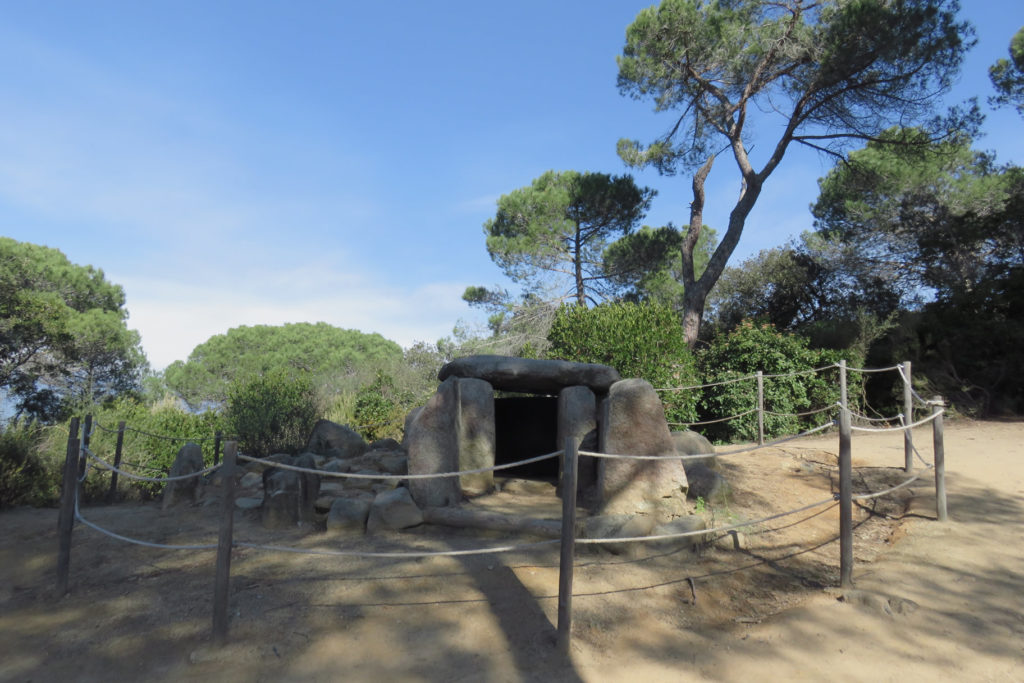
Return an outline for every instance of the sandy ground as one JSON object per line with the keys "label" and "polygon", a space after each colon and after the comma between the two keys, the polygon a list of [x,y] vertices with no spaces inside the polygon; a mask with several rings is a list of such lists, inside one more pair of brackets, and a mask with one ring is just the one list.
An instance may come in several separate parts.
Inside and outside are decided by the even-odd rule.
{"label": "sandy ground", "polygon": [[[1024,681],[1024,423],[958,422],[945,427],[949,523],[936,522],[932,473],[893,495],[856,506],[854,591],[839,592],[838,515],[831,503],[766,523],[757,519],[829,498],[838,487],[835,468],[838,439],[834,434],[724,459],[723,471],[734,487],[730,501],[704,510],[711,524],[745,523],[742,549],[637,547],[631,556],[579,548],[575,570],[572,656],[559,657],[553,644],[557,609],[558,546],[493,555],[412,559],[362,559],[236,549],[232,559],[230,642],[222,648],[210,644],[214,551],[161,551],[122,543],[78,524],[74,536],[70,594],[55,595],[56,511],[19,509],[0,513],[0,681],[382,681],[687,681],[691,680]],[[538,540],[426,527],[386,538],[339,541],[318,533],[264,533],[253,518],[238,518],[235,537],[308,548],[397,550],[470,548]],[[183,508],[163,517],[154,503],[84,509],[86,518],[120,533],[160,543],[205,543],[216,539],[216,506]],[[903,481],[903,436],[857,434],[853,442],[855,493],[873,491]],[[530,509],[535,516],[556,516],[557,501],[551,491],[515,496],[505,493],[474,503],[492,509]],[[931,430],[925,427],[913,435],[923,458],[931,460]]]}

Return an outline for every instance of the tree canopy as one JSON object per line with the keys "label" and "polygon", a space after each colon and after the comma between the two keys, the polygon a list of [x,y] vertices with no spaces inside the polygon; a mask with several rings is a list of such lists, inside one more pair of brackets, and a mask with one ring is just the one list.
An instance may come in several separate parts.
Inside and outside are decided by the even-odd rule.
{"label": "tree canopy", "polygon": [[19,411],[46,419],[56,417],[63,410],[101,400],[120,392],[138,389],[141,376],[147,366],[137,332],[126,327],[127,313],[123,288],[107,281],[102,271],[92,267],[73,264],[57,249],[0,237],[0,386],[16,398]]}
{"label": "tree canopy", "polygon": [[305,373],[315,378],[346,374],[356,366],[401,361],[402,349],[395,343],[376,333],[368,334],[355,330],[338,328],[323,322],[315,323],[290,323],[279,326],[261,325],[236,327],[224,334],[216,335],[196,347],[185,362],[177,361],[165,369],[165,380],[169,388],[194,408],[207,404],[222,404],[227,400],[229,388],[234,380],[245,380],[279,370]]}
{"label": "tree canopy", "polygon": [[[945,119],[933,117],[939,98],[949,90],[972,38],[970,26],[956,19],[956,0],[857,1],[782,0],[768,3],[757,0],[664,0],[660,5],[643,10],[627,29],[626,42],[618,62],[620,92],[636,99],[653,100],[655,112],[678,111],[666,134],[646,145],[634,140],[619,140],[619,154],[630,166],[652,166],[665,175],[691,171],[693,199],[682,242],[683,324],[688,343],[696,342],[707,296],[725,268],[764,185],[794,142],[840,157],[852,142],[879,139],[881,132],[897,123],[914,122],[926,127],[929,140],[976,124],[976,111],[953,112]],[[693,253],[703,227],[704,185],[717,156],[727,149],[739,172],[740,190],[725,233],[700,277],[696,272]],[[756,159],[750,154],[754,140],[748,121],[756,116],[778,120],[760,128],[765,151]],[[779,131],[771,140],[764,131]]]}
{"label": "tree canopy", "polygon": [[638,187],[630,175],[614,176],[601,173],[561,172],[547,171],[529,185],[502,196],[497,203],[497,214],[484,225],[489,255],[509,278],[525,286],[527,292],[545,299],[574,297],[579,304],[596,303],[608,293],[601,257],[610,238],[630,232],[644,216],[655,193],[651,189]]}
{"label": "tree canopy", "polygon": [[[874,141],[850,154],[848,162],[838,166],[819,182],[822,191],[812,209],[817,230],[853,246],[862,270],[872,272],[890,282],[906,296],[921,287],[931,288],[941,297],[974,289],[981,281],[1004,275],[1007,268],[1024,263],[1024,235],[1019,212],[1022,169],[997,165],[992,155],[971,149],[969,140],[961,139],[925,147],[894,146]],[[882,136],[904,140],[915,132],[893,129]]]}
{"label": "tree canopy", "polygon": [[989,99],[990,103],[997,106],[1013,105],[1019,114],[1024,115],[1024,26],[1012,37],[1009,49],[1010,60],[1001,59],[991,66],[989,70],[990,78],[997,92],[996,96]]}

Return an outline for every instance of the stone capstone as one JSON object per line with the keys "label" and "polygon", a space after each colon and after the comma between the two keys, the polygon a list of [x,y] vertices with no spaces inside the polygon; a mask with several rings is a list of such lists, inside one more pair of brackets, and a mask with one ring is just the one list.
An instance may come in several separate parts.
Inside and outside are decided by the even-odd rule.
{"label": "stone capstone", "polygon": [[[598,467],[598,487],[600,499],[600,510],[603,514],[638,513],[652,514],[663,520],[683,514],[687,484],[686,474],[678,459],[646,460],[601,458]],[[599,430],[599,449],[601,453],[672,457],[676,455],[676,448],[668,428],[660,398],[649,383],[640,379],[627,379],[613,384],[602,404],[602,417]]]}
{"label": "stone capstone", "polygon": [[[185,479],[167,482],[163,492],[162,510],[166,510],[181,500],[188,500],[194,503],[198,501],[200,493],[199,483],[200,477],[194,476]],[[202,471],[204,467],[203,458],[200,446],[190,442],[180,448],[169,472],[169,477],[178,477],[192,474]]]}
{"label": "stone capstone", "polygon": [[497,390],[556,395],[564,388],[572,386],[585,386],[597,393],[605,393],[612,384],[621,378],[617,370],[605,365],[579,363],[569,361],[528,359],[489,355],[476,355],[453,360],[441,368],[437,378],[442,382],[452,377],[484,380]]}

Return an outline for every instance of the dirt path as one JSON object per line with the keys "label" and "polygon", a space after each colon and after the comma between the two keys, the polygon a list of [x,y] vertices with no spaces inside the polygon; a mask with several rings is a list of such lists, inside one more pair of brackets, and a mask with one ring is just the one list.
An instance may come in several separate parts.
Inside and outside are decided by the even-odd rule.
{"label": "dirt path", "polygon": [[[260,681],[408,680],[413,681],[823,680],[1021,681],[1024,660],[1024,423],[963,423],[947,424],[946,439],[950,523],[935,523],[931,480],[926,477],[893,497],[856,511],[854,592],[838,594],[837,510],[831,505],[745,529],[745,550],[645,548],[634,557],[582,550],[577,554],[572,658],[560,660],[552,646],[557,606],[557,546],[499,555],[409,559],[359,559],[237,550],[233,558],[230,643],[222,649],[209,645],[213,572],[212,551],[162,551],[125,544],[80,526],[75,529],[70,596],[53,595],[56,536],[56,511],[16,510],[0,513],[0,681],[219,680]],[[825,499],[835,490],[835,435],[728,459],[723,467],[735,490],[730,504],[707,510],[713,522],[744,522]],[[85,516],[121,533],[163,543],[204,543],[216,537],[215,508],[198,507],[165,517],[151,504],[88,509]],[[856,434],[852,445],[859,492],[901,481],[902,437]],[[378,550],[466,548],[534,541],[424,529],[369,542]],[[321,534],[274,536],[241,518],[235,535],[290,545],[365,548],[366,542],[326,542]],[[552,509],[550,494],[516,501],[533,509]],[[914,433],[924,458],[932,456],[929,429]]]}

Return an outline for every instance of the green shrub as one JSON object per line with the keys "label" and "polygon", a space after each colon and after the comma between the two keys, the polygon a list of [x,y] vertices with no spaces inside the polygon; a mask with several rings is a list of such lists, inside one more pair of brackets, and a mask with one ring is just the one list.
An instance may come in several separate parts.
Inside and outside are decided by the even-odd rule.
{"label": "green shrub", "polygon": [[53,462],[44,457],[40,447],[44,439],[44,427],[13,420],[0,427],[0,509],[21,505],[38,506],[54,505],[59,498],[61,477],[60,461]]}
{"label": "green shrub", "polygon": [[[778,332],[772,325],[745,321],[732,331],[716,338],[708,348],[699,354],[698,360],[705,383],[720,383],[752,375],[761,370],[764,374],[764,428],[766,437],[794,434],[808,427],[817,425],[834,416],[834,412],[799,417],[794,415],[838,403],[841,394],[837,368],[814,373],[806,371],[836,363],[844,355],[842,351],[810,349],[806,339],[798,335]],[[705,388],[700,404],[701,420],[709,420],[745,413],[757,408],[756,378],[751,378]],[[730,421],[708,425],[700,430],[709,438],[721,441],[750,441],[758,439],[757,414],[753,413]],[[850,373],[848,393],[852,406],[859,394],[861,375]]]}
{"label": "green shrub", "polygon": [[387,437],[401,439],[404,425],[404,418],[414,400],[411,392],[398,390],[391,375],[378,371],[375,380],[358,391],[355,398],[354,417],[357,424],[357,429],[368,442]]}
{"label": "green shrub", "polygon": [[241,452],[257,457],[263,457],[276,453],[297,453],[304,447],[318,416],[317,393],[308,374],[293,374],[283,370],[272,370],[267,373],[234,383],[229,387],[226,416],[228,428],[237,438]]}
{"label": "green shrub", "polygon": [[[678,316],[667,306],[649,303],[615,302],[589,308],[573,305],[563,306],[557,313],[548,336],[551,346],[547,357],[581,362],[605,364],[615,368],[624,378],[637,377],[646,380],[658,389],[698,384],[694,359],[686,344]],[[691,391],[660,392],[669,422],[688,422],[695,419],[697,394]]]}

